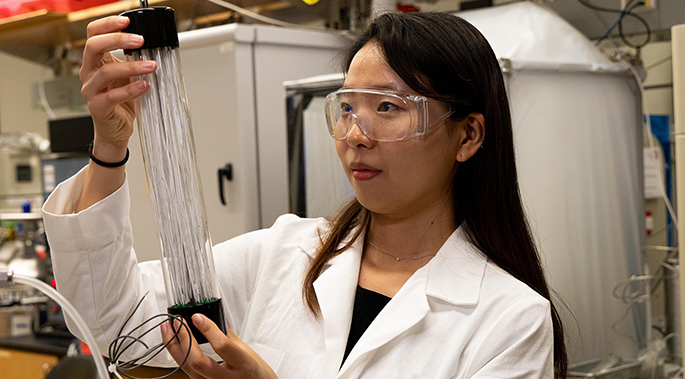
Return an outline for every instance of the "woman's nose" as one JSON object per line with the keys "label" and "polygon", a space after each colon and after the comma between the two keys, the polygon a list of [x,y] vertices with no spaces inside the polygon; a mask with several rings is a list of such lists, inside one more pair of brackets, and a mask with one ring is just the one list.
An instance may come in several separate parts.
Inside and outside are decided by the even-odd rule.
{"label": "woman's nose", "polygon": [[346,141],[349,146],[355,148],[371,148],[376,143],[366,135],[363,131],[359,125],[359,120],[357,119],[350,127],[350,129],[346,138]]}

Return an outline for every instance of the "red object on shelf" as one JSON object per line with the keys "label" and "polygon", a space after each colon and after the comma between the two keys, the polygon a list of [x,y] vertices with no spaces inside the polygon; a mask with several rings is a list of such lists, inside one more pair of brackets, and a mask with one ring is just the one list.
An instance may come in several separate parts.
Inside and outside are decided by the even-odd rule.
{"label": "red object on shelf", "polygon": [[45,9],[45,7],[40,0],[0,0],[0,18],[4,18],[14,16],[20,14],[36,11],[43,9]]}
{"label": "red object on shelf", "polygon": [[648,237],[652,235],[653,223],[654,222],[653,217],[651,211],[646,211],[645,220],[645,226],[646,232]]}
{"label": "red object on shelf", "polygon": [[114,2],[119,0],[45,0],[45,2],[53,4],[50,10],[56,12],[68,12],[80,10],[92,7]]}
{"label": "red object on shelf", "polygon": [[38,257],[42,260],[46,260],[47,258],[47,254],[46,247],[42,245],[36,244],[35,247],[35,252]]}
{"label": "red object on shelf", "polygon": [[82,341],[80,341],[81,343],[81,353],[87,355],[92,355],[91,351],[88,345]]}
{"label": "red object on shelf", "polygon": [[397,3],[396,8],[397,6],[397,10],[403,13],[413,13],[420,12],[420,8],[412,4],[403,4]]}
{"label": "red object on shelf", "polygon": [[0,0],[0,18],[4,18],[14,16],[25,13],[41,10],[46,10],[50,12],[65,13],[71,12],[109,3],[115,2],[118,0]]}

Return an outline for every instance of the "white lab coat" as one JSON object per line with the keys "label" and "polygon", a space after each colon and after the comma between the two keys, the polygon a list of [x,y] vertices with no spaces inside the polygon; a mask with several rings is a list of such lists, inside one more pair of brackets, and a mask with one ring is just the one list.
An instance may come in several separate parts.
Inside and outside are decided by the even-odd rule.
{"label": "white lab coat", "polygon": [[[340,367],[349,332],[362,251],[362,238],[358,239],[350,249],[330,260],[314,285],[323,316],[321,322],[315,319],[302,300],[302,280],[317,246],[319,233],[326,229],[324,219],[302,219],[292,214],[279,218],[271,228],[248,233],[214,246],[215,264],[225,307],[227,324],[273,368],[280,378],[553,378],[553,331],[548,301],[490,261],[466,242],[461,229],[457,229],[428,264],[416,271],[379,314],[354,347],[344,364]],[[137,263],[132,246],[128,187],[126,183],[110,196],[78,214],[73,214],[84,179],[84,170],[57,187],[44,206],[44,217],[58,288],[82,314],[104,352],[135,304],[146,291],[151,290],[154,296],[148,296],[130,325],[136,325],[148,317],[166,311],[167,304],[160,261]],[[152,363],[163,366],[172,364],[170,356],[166,352]],[[159,339],[159,332],[151,338]]]}

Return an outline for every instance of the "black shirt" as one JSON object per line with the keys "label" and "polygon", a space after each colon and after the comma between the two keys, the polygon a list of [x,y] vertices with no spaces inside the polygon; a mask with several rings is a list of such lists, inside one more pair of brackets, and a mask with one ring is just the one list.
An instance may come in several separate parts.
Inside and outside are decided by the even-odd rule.
{"label": "black shirt", "polygon": [[341,368],[352,349],[372,322],[384,307],[392,298],[373,291],[365,289],[358,285],[356,292],[350,330]]}

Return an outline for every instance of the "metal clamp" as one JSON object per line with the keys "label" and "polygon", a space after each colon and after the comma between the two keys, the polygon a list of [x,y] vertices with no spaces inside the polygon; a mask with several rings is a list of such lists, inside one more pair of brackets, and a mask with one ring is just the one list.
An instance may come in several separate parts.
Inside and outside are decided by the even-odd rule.
{"label": "metal clamp", "polygon": [[8,287],[11,285],[13,276],[14,273],[12,269],[6,268],[0,268],[0,287]]}

